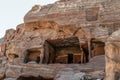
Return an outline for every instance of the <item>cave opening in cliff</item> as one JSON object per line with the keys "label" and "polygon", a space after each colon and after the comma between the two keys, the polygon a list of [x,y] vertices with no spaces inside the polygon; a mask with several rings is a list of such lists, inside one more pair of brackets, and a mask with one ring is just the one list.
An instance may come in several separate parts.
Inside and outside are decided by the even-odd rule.
{"label": "cave opening in cliff", "polygon": [[27,50],[26,51],[25,58],[24,59],[24,63],[32,62],[36,62],[38,65],[40,61],[40,55],[41,53],[40,48],[32,48]]}
{"label": "cave opening in cliff", "polygon": [[72,54],[68,54],[68,63],[73,63],[73,54],[71,53]]}
{"label": "cave opening in cliff", "polygon": [[87,62],[86,63],[90,61],[90,59],[96,56],[103,55],[105,54],[105,49],[104,51],[105,43],[101,41],[94,38],[93,38],[89,40],[85,40],[84,43],[81,43],[81,47],[85,55],[85,61],[83,62]]}
{"label": "cave opening in cliff", "polygon": [[102,55],[106,54],[105,53],[105,48],[104,50],[105,44],[105,43],[96,39],[92,39],[91,42],[91,50],[92,48],[91,53],[91,57]]}
{"label": "cave opening in cliff", "polygon": [[16,58],[20,57],[16,54],[10,54],[12,53],[8,54],[8,60],[9,62],[13,62],[15,58]]}
{"label": "cave opening in cliff", "polygon": [[118,72],[115,71],[115,80],[120,80],[120,72],[116,71]]}
{"label": "cave opening in cliff", "polygon": [[52,40],[50,39],[46,40],[44,44],[44,49],[45,53],[43,62],[46,63],[50,64],[55,63],[67,64],[71,64],[76,63],[74,64],[83,63],[84,61],[84,54],[80,46],[80,43],[78,38],[76,37],[68,37],[70,38],[66,38],[52,39]]}
{"label": "cave opening in cliff", "polygon": [[26,76],[19,76],[21,77],[17,78],[17,80],[53,80],[53,78],[45,78],[38,76],[39,77],[30,76],[24,77]]}

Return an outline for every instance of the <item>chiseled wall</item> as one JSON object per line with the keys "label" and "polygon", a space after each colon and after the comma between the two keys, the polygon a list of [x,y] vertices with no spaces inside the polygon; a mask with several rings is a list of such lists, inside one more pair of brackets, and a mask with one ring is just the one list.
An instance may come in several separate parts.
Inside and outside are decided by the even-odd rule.
{"label": "chiseled wall", "polygon": [[47,42],[45,42],[45,47],[44,48],[45,52],[44,50],[45,54],[44,52],[45,56],[45,62],[50,63],[52,63],[54,58],[55,54],[53,46],[52,46]]}
{"label": "chiseled wall", "polygon": [[79,46],[75,46],[71,47],[66,47],[60,48],[56,48],[56,63],[61,63],[68,64],[68,54],[73,54],[73,63],[77,63],[81,62],[81,59],[83,59],[83,53]]}
{"label": "chiseled wall", "polygon": [[56,48],[56,55],[59,56],[66,55],[72,53],[73,54],[82,52],[80,51],[80,47],[76,47],[72,46],[74,47],[66,47],[60,48]]}
{"label": "chiseled wall", "polygon": [[48,50],[49,54],[49,63],[53,63],[55,56],[55,51],[53,46],[49,44],[48,43],[49,52]]}
{"label": "chiseled wall", "polygon": [[105,53],[105,48],[104,50],[105,44],[103,43],[97,43],[94,45],[94,49],[92,51],[92,56],[91,54],[92,57],[100,55],[104,55]]}

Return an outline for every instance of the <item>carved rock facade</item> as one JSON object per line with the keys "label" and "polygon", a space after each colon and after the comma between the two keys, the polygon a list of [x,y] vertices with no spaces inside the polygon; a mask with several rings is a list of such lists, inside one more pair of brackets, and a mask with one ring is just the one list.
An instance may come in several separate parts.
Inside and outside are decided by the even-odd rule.
{"label": "carved rock facade", "polygon": [[[2,47],[4,54],[7,58],[7,60],[4,58],[6,62],[3,63],[8,66],[5,74],[6,78],[15,78],[13,79],[19,78],[23,80],[26,79],[30,79],[25,77],[29,76],[34,79],[41,78],[47,78],[42,80],[47,80],[55,78],[57,69],[61,69],[66,68],[67,64],[76,63],[78,64],[83,63],[90,61],[90,57],[93,57],[99,55],[104,55],[105,53],[104,47],[108,37],[115,31],[119,29],[120,23],[119,9],[120,7],[118,3],[120,2],[119,0],[65,0],[61,0],[51,4],[43,6],[36,5],[25,15],[24,19],[24,23],[17,26],[16,30],[11,29],[7,30],[5,35],[4,38],[4,42]],[[40,63],[53,64],[59,64],[54,66],[48,65],[47,66]],[[78,71],[81,65],[76,68]],[[101,70],[105,69],[100,67]],[[69,67],[73,67],[75,65],[73,65]],[[58,67],[59,65],[60,63],[60,67]]]}

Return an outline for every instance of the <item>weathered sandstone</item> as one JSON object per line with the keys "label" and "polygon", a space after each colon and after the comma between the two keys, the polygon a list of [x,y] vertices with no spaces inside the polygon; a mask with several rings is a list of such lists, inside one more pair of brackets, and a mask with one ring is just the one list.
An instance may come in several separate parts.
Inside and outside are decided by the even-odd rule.
{"label": "weathered sandstone", "polygon": [[[116,80],[114,74],[116,68],[119,72],[119,64],[116,64],[115,62],[108,59],[107,56],[113,59],[120,61],[119,58],[119,46],[119,42],[113,42],[115,39],[115,41],[119,41],[119,34],[118,36],[119,31],[117,31],[120,27],[120,14],[119,16],[120,10],[120,4],[119,6],[120,1],[118,0],[61,0],[51,4],[46,5],[42,6],[38,5],[33,6],[31,10],[25,15],[24,19],[24,23],[21,24],[16,27],[16,30],[12,29],[7,30],[5,35],[4,37],[4,41],[1,45],[1,51],[3,52],[2,56],[6,56],[6,58],[2,58],[1,60],[3,61],[1,65],[3,65],[0,70],[0,76],[1,78],[5,77],[6,79],[4,80],[13,79],[22,80],[31,78],[38,79],[49,80],[53,80],[54,77],[55,79],[56,80],[77,80],[81,78],[79,77],[74,77],[77,75],[82,72],[86,74],[93,77],[93,79],[97,79],[97,76],[101,73],[99,72],[103,72],[102,77],[100,76],[99,75],[100,79],[103,79],[104,73],[104,56],[97,56],[100,55],[104,55],[105,53],[106,52],[106,80]],[[94,74],[96,76],[94,76],[90,74]],[[4,67],[6,69],[1,69]],[[83,64],[83,63],[87,63],[88,64]],[[106,46],[105,48],[105,44],[106,42]],[[65,71],[65,76],[64,74]]]}

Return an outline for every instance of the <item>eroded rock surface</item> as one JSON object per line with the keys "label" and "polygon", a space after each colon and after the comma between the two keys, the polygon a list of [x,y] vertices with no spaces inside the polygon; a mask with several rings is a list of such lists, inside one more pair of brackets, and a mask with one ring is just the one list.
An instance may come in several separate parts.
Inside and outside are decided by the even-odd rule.
{"label": "eroded rock surface", "polygon": [[[53,79],[54,78],[57,80],[67,80],[67,79],[71,80],[75,80],[74,76],[78,75],[82,72],[96,79],[98,78],[96,76],[99,76],[99,79],[102,79],[104,75],[104,65],[105,67],[104,60],[104,56],[98,56],[99,55],[104,55],[105,53],[104,49],[104,45],[107,40],[114,41],[114,40],[119,41],[119,39],[118,35],[119,31],[118,31],[114,33],[113,32],[119,29],[120,23],[120,14],[119,16],[120,9],[119,0],[61,0],[54,3],[55,4],[50,4],[43,6],[37,5],[33,6],[31,10],[25,15],[24,19],[24,23],[21,24],[17,26],[16,30],[12,29],[7,30],[5,35],[4,38],[4,43],[1,44],[1,48],[3,53],[2,55],[6,56],[6,59],[1,58],[2,62],[0,71],[1,75],[0,74],[1,78],[6,77],[6,79],[12,78],[25,79],[32,76],[32,77],[36,78],[40,77],[41,78]],[[111,58],[115,59],[119,61],[117,54],[119,54],[119,52],[117,52],[119,48],[119,43],[115,42],[111,43],[107,43],[106,46],[106,54]],[[114,72],[115,66],[113,69],[113,66],[114,62],[108,60],[107,62],[108,66],[106,66],[106,69],[112,67],[111,71],[112,69]],[[114,73],[105,74],[108,76],[113,76],[107,80],[115,80],[113,75],[114,75]],[[72,70],[65,71],[67,75],[60,74],[63,73],[59,70],[63,70],[67,68],[71,69]],[[93,59],[88,60],[90,52],[91,52],[91,57],[93,57]],[[112,54],[115,50],[116,54],[112,56]],[[82,65],[80,64],[88,62],[89,60],[89,63]],[[76,80],[80,79],[80,77],[75,77],[77,78]],[[47,63],[44,65],[40,63],[42,63]],[[88,74],[94,74],[95,76],[91,75]],[[109,63],[113,63],[110,66]],[[118,66],[120,65],[118,64],[114,64]],[[101,76],[100,72],[103,72]],[[59,75],[61,77],[59,77],[55,75]],[[70,63],[69,65],[65,63]],[[70,64],[72,63],[77,63],[75,64]],[[72,71],[69,73],[67,72]],[[4,67],[5,69],[2,68]]]}
{"label": "eroded rock surface", "polygon": [[119,34],[120,34],[120,30],[119,30],[115,32],[108,38],[108,43],[107,41],[105,49],[106,51],[106,80],[110,80],[108,79],[115,80],[119,80],[120,78],[119,71],[120,73],[120,67],[119,69],[120,63],[120,57],[119,59],[120,55],[118,54],[120,54],[119,50],[120,52],[120,45],[119,47],[120,41],[119,43],[120,39]]}
{"label": "eroded rock surface", "polygon": [[[9,80],[9,78],[12,79],[12,78],[16,80],[22,77],[24,78],[25,77],[26,79],[32,77],[30,76],[36,77],[36,78],[40,76],[41,77],[46,80],[53,80],[51,79],[58,80],[78,80],[82,79],[84,80],[84,78],[96,79],[100,79],[104,78],[104,70],[103,65],[104,67],[105,65],[105,63],[103,58],[105,57],[103,56],[97,56],[91,60],[90,63],[84,64],[83,65],[77,64],[51,64],[47,65],[43,64],[37,65],[39,64],[25,64],[21,62],[17,63],[19,62],[11,63],[7,63],[7,64],[2,66],[1,64],[0,69],[1,70],[4,72],[0,74],[2,75],[3,74],[2,78],[3,76],[4,78],[4,74]],[[99,62],[96,62],[97,61]],[[104,62],[104,65],[103,64]],[[95,66],[97,67],[94,67]],[[4,70],[6,71],[3,71]]]}

